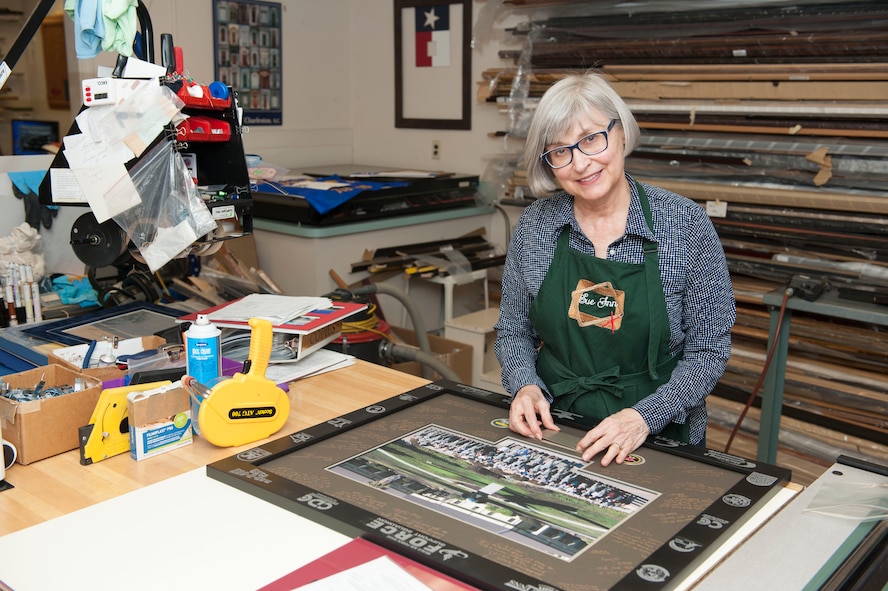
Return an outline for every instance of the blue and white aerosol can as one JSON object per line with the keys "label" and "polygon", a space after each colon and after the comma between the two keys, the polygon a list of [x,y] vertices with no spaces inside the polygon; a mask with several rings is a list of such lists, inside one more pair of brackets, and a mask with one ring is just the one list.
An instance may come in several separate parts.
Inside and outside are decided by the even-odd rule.
{"label": "blue and white aerosol can", "polygon": [[[184,334],[186,357],[186,373],[200,383],[210,389],[218,380],[221,375],[221,331],[211,323],[207,315],[198,313],[196,320]],[[192,425],[196,428],[199,404],[192,400]],[[195,433],[199,432],[195,429]]]}

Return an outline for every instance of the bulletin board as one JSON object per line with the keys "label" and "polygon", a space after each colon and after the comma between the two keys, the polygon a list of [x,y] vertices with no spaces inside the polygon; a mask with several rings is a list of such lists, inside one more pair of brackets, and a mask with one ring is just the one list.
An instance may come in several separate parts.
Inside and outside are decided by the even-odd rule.
{"label": "bulletin board", "polygon": [[213,0],[214,52],[215,79],[230,86],[236,91],[239,103],[243,110],[243,125],[282,125],[282,3],[250,1]]}

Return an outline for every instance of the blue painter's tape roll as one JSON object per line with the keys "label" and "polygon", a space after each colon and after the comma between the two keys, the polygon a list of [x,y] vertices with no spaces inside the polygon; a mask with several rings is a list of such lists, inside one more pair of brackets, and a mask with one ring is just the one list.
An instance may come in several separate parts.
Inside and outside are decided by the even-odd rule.
{"label": "blue painter's tape roll", "polygon": [[208,87],[212,97],[223,100],[227,99],[229,95],[229,91],[228,86],[223,83],[218,81],[213,81],[215,82],[210,83]]}

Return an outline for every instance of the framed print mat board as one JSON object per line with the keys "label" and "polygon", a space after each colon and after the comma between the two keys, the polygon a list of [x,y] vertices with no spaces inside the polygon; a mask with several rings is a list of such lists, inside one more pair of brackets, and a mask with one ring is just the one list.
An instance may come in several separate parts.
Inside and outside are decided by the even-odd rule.
{"label": "framed print mat board", "polygon": [[503,395],[441,380],[287,436],[208,466],[208,475],[345,534],[367,539],[476,587],[501,590],[540,589],[579,591],[598,589],[671,589],[789,481],[790,471],[743,458],[654,436],[621,465],[584,462],[573,448],[586,429],[577,421],[583,417],[560,417],[561,432],[550,432],[540,441],[523,438],[508,430],[508,398]]}

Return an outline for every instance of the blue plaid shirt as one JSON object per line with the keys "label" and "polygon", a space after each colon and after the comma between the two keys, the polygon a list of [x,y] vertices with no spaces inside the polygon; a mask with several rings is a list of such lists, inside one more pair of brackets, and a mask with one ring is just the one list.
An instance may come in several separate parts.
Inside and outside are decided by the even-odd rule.
{"label": "blue plaid shirt", "polygon": [[[659,264],[670,328],[670,351],[683,356],[668,382],[634,405],[655,434],[671,422],[689,423],[691,443],[698,443],[705,437],[707,418],[704,401],[724,372],[731,348],[731,330],[736,318],[736,307],[729,273],[720,240],[704,208],[689,199],[669,191],[643,184],[652,209],[653,232],[647,226],[633,179],[627,174],[632,193],[625,235],[609,246],[608,259],[638,264],[643,262],[643,237],[658,242]],[[558,236],[565,225],[570,228],[570,248],[594,256],[594,247],[582,232],[573,214],[573,197],[562,191],[550,197],[537,200],[525,209],[513,232],[504,267],[500,316],[495,328],[497,333],[495,351],[502,367],[502,383],[511,396],[526,384],[536,384],[548,393],[535,368],[540,338],[529,321],[529,312],[554,256]]]}

